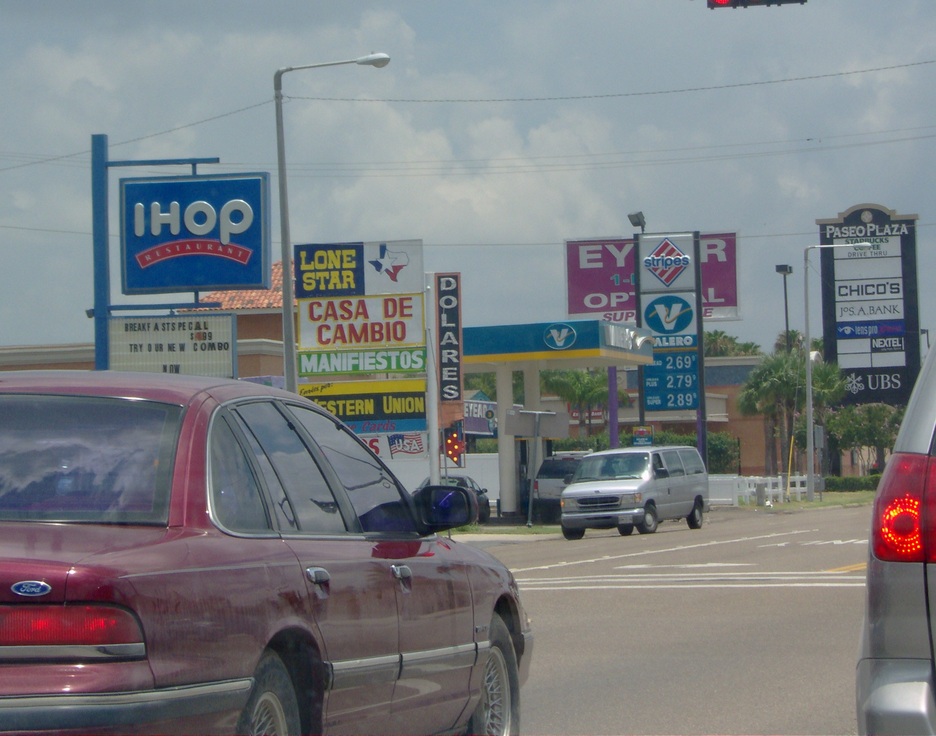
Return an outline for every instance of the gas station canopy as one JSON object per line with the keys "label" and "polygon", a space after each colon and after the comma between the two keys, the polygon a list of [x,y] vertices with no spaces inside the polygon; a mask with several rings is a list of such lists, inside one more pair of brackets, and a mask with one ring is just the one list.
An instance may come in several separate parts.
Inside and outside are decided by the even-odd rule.
{"label": "gas station canopy", "polygon": [[649,330],[597,320],[583,320],[482,327],[465,327],[463,334],[463,368],[466,373],[488,372],[500,364],[511,363],[517,371],[529,366],[556,370],[645,365],[653,361],[653,337]]}

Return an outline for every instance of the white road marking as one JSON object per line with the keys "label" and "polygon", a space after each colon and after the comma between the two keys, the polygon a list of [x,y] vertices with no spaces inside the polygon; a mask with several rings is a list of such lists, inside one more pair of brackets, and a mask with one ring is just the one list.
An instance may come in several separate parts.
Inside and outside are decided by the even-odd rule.
{"label": "white road marking", "polygon": [[678,546],[655,550],[645,550],[615,555],[604,555],[598,557],[579,560],[563,561],[546,565],[513,569],[514,574],[519,574],[532,571],[538,571],[556,569],[579,565],[590,564],[597,562],[604,562],[608,560],[623,559],[655,555],[681,551],[763,540],[774,539],[802,534],[817,533],[819,529],[811,529],[739,538],[727,540],[713,541],[696,544]]}

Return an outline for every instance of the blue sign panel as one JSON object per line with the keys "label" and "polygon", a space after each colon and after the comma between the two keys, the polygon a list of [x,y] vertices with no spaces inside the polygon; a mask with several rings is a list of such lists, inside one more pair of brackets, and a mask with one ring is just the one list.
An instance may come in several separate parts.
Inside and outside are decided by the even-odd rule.
{"label": "blue sign panel", "polygon": [[268,173],[255,173],[202,176],[136,178],[120,180],[123,294],[159,293],[200,290],[270,288],[270,230]]}
{"label": "blue sign panel", "polygon": [[643,313],[644,323],[654,332],[654,362],[644,368],[644,410],[651,411],[695,410],[700,406],[699,383],[698,342],[693,293],[665,294],[651,299]]}
{"label": "blue sign panel", "polygon": [[699,400],[698,352],[693,349],[689,351],[655,351],[655,361],[644,368],[645,409],[651,411],[697,409]]}

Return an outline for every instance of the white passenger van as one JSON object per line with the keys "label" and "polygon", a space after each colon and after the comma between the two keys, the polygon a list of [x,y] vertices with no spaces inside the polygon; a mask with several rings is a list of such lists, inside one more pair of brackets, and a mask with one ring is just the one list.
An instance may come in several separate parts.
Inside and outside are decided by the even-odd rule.
{"label": "white passenger van", "polygon": [[582,539],[586,529],[607,529],[616,527],[621,535],[630,535],[636,527],[641,534],[654,533],[660,521],[671,519],[685,519],[692,530],[701,528],[704,514],[709,508],[708,476],[698,449],[690,446],[663,446],[614,449],[593,453],[582,459],[570,483],[561,493],[561,527],[566,540]]}

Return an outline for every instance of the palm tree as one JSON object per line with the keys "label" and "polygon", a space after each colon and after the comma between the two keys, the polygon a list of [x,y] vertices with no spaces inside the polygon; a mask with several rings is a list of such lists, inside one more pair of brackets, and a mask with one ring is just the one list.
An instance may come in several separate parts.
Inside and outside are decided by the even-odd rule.
{"label": "palm tree", "polygon": [[[794,417],[805,395],[805,366],[803,353],[798,351],[788,353],[784,350],[767,356],[750,374],[739,396],[739,410],[746,415],[763,414],[766,425],[766,467],[771,474],[776,473],[781,460],[785,460],[792,444]],[[782,467],[785,472],[788,463],[783,462]],[[783,440],[778,449],[779,439]]]}
{"label": "palm tree", "polygon": [[803,351],[804,335],[798,330],[792,329],[787,332],[783,331],[780,332],[774,344],[774,352],[787,351],[787,340],[789,339],[790,350]]}
{"label": "palm tree", "polygon": [[608,383],[607,372],[598,370],[569,370],[565,371],[543,371],[541,375],[543,387],[563,400],[579,412],[580,436],[584,427],[586,434],[590,434],[590,423],[586,428],[586,421],[591,409],[597,406],[606,407],[608,402]]}
{"label": "palm tree", "polygon": [[728,334],[721,330],[713,330],[704,332],[704,356],[709,357],[729,357],[734,356],[757,355],[761,353],[760,346],[753,342],[739,343],[737,338]]}

